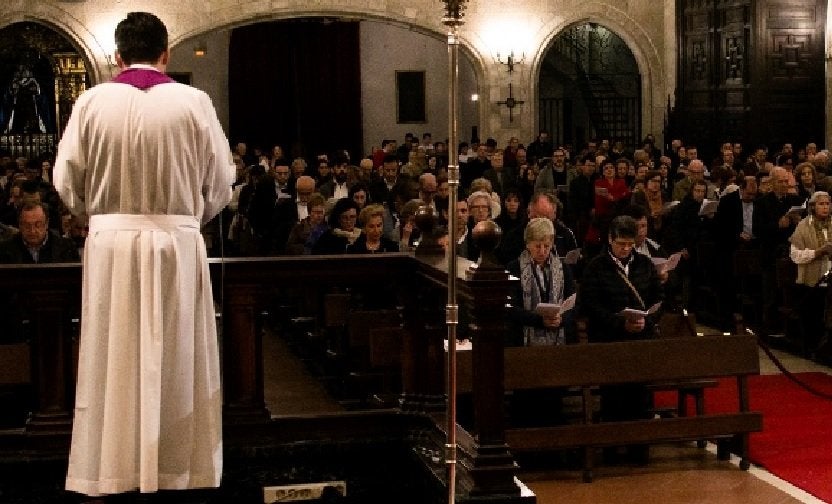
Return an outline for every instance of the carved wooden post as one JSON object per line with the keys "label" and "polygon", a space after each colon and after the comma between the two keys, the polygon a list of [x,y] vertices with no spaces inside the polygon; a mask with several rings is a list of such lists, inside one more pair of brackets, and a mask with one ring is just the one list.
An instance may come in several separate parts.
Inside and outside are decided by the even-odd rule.
{"label": "carved wooden post", "polygon": [[404,410],[427,412],[444,410],[445,406],[443,384],[441,372],[443,360],[442,342],[445,329],[441,300],[443,293],[440,284],[429,281],[430,273],[437,273],[444,260],[444,250],[435,239],[434,227],[437,219],[434,211],[429,205],[421,205],[416,213],[416,224],[421,233],[421,240],[414,254],[421,260],[423,276],[414,272],[408,275],[403,289],[405,330],[403,336],[402,380],[403,390],[400,407]]}
{"label": "carved wooden post", "polygon": [[260,304],[258,300],[263,298],[262,288],[256,283],[238,283],[226,278],[223,315],[222,355],[224,408],[224,422],[232,423],[266,422],[270,417],[264,399],[264,386]]}
{"label": "carved wooden post", "polygon": [[[408,275],[402,292],[404,301],[403,313],[404,317],[402,368],[402,377],[403,393],[400,406],[403,410],[424,412],[441,411],[445,409],[442,369],[444,359],[443,342],[445,332],[443,307],[441,303],[444,293],[439,285],[430,281],[428,277],[415,273]],[[422,264],[423,270],[431,269],[429,261]]]}
{"label": "carved wooden post", "polygon": [[466,280],[462,286],[470,321],[469,331],[472,341],[472,388],[474,415],[474,452],[462,462],[472,481],[471,495],[499,494],[519,495],[519,491],[513,480],[517,467],[505,441],[504,406],[504,340],[506,329],[505,318],[507,299],[511,285],[508,273],[494,259],[494,250],[499,242],[501,231],[492,221],[483,221],[474,226],[472,237],[482,252],[476,267],[471,267],[466,273]]}
{"label": "carved wooden post", "polygon": [[67,433],[71,431],[75,384],[72,362],[72,310],[75,304],[68,288],[59,290],[50,286],[46,289],[34,289],[26,293],[30,325],[29,333],[31,339],[32,381],[35,391],[36,402],[34,411],[26,425],[27,432],[40,433]]}

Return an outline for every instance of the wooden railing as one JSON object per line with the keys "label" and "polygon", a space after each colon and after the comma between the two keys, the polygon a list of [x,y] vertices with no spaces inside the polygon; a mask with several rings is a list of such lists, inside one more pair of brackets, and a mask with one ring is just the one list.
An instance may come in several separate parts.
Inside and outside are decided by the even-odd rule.
{"label": "wooden railing", "polygon": [[[225,434],[242,431],[264,433],[277,432],[284,423],[302,442],[304,434],[290,418],[271,419],[264,398],[261,315],[272,307],[267,293],[275,287],[321,292],[334,286],[357,288],[376,285],[395,286],[403,315],[400,406],[397,418],[406,415],[422,425],[427,418],[435,434],[414,436],[413,451],[442,453],[445,403],[444,366],[445,309],[447,277],[444,257],[433,255],[389,254],[385,255],[212,259],[210,265],[215,299],[222,304],[222,369]],[[18,266],[0,265],[0,292],[15,292],[29,322],[34,411],[23,429],[0,432],[0,450],[36,452],[50,450],[67,451],[74,399],[75,367],[72,350],[77,347],[77,321],[79,317],[82,267],[78,264]],[[470,268],[465,264],[460,268],[459,303],[470,334],[477,342],[472,355],[474,425],[467,431],[460,429],[460,490],[470,495],[520,497],[514,481],[516,466],[505,442],[503,403],[503,361],[504,305],[513,281],[500,269]],[[362,413],[344,413],[345,425],[358,425],[354,417]],[[428,467],[442,480],[442,463]],[[336,424],[337,415],[328,414],[326,428]],[[313,420],[305,418],[303,424],[316,425]]]}

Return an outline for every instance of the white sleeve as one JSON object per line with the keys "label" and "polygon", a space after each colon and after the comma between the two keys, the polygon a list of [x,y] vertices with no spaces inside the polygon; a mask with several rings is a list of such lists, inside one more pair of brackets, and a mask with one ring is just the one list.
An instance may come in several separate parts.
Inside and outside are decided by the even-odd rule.
{"label": "white sleeve", "polygon": [[790,244],[790,257],[795,264],[806,264],[811,262],[816,259],[815,256],[815,251],[812,249],[798,249],[794,244]]}
{"label": "white sleeve", "polygon": [[201,100],[204,114],[207,120],[206,139],[206,158],[205,176],[203,180],[202,193],[204,200],[204,211],[202,217],[202,224],[206,223],[219,213],[231,200],[232,192],[231,186],[234,182],[236,169],[234,165],[229,142],[223,131],[210,98],[203,93]]}
{"label": "white sleeve", "polygon": [[85,215],[87,210],[86,205],[86,182],[87,160],[82,130],[83,118],[83,95],[76,103],[72,111],[65,130],[58,146],[56,158],[53,170],[53,183],[63,202],[73,215]]}

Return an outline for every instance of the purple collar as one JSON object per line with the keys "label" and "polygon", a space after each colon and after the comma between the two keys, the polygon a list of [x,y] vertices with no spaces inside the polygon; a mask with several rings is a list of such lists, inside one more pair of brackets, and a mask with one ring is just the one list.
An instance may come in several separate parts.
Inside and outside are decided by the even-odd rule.
{"label": "purple collar", "polygon": [[127,84],[144,91],[156,85],[170,83],[176,82],[171,78],[163,73],[153,69],[137,67],[132,67],[124,70],[111,81],[113,82]]}

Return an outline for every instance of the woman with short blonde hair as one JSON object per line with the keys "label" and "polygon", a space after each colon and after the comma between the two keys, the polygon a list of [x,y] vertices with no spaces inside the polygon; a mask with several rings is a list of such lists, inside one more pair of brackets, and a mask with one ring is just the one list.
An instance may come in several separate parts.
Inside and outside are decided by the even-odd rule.
{"label": "woman with short blonde hair", "polygon": [[361,227],[361,235],[352,243],[347,246],[346,251],[350,254],[361,254],[391,252],[399,252],[399,244],[383,236],[383,222],[384,206],[375,204],[366,207],[360,212],[358,220]]}
{"label": "woman with short blonde hair", "polygon": [[555,229],[551,220],[542,217],[530,219],[524,231],[524,239],[526,247],[515,260],[509,262],[506,267],[510,274],[520,278],[520,283],[511,296],[509,318],[513,328],[508,344],[525,346],[546,345],[560,345],[565,343],[567,336],[567,327],[571,338],[573,332],[569,312],[564,313],[558,310],[550,309],[542,310],[539,304],[560,305],[576,291],[570,269],[563,265],[561,260],[554,251]]}

